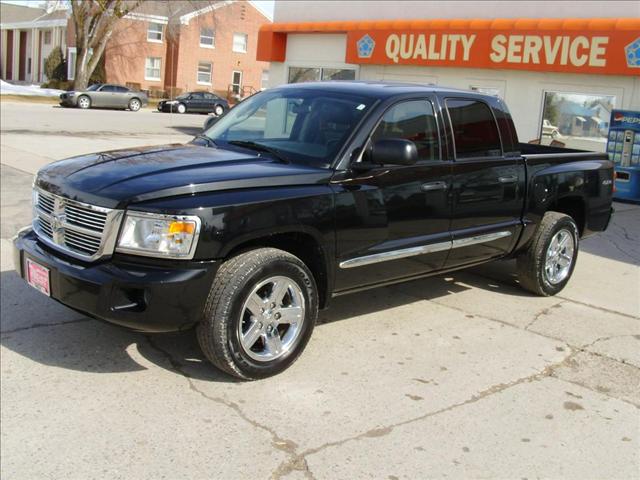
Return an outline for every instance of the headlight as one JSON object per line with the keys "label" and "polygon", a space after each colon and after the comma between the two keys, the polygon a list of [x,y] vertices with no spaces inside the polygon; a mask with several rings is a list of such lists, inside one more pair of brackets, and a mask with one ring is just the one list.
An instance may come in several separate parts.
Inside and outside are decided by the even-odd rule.
{"label": "headlight", "polygon": [[179,216],[163,215],[130,211],[126,213],[116,249],[119,252],[146,256],[170,258],[185,259],[193,258],[199,235],[201,222],[198,216]]}

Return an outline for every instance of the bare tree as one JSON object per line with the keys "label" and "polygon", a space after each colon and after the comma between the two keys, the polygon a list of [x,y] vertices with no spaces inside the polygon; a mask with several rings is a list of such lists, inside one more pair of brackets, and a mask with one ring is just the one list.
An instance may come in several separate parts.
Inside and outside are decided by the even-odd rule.
{"label": "bare tree", "polygon": [[124,17],[141,5],[142,0],[71,0],[71,11],[75,30],[76,48],[77,52],[75,70],[74,89],[79,90],[85,89],[91,76],[103,55],[107,43],[118,20]]}

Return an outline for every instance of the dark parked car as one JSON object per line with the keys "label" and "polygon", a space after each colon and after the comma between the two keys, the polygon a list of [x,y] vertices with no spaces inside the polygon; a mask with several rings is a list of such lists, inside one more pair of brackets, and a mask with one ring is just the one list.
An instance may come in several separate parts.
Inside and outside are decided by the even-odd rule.
{"label": "dark parked car", "polygon": [[188,92],[179,96],[174,100],[163,100],[159,102],[157,107],[159,111],[164,112],[193,113],[213,113],[217,116],[219,116],[229,109],[229,104],[226,100],[210,92]]}
{"label": "dark parked car", "polygon": [[232,375],[250,380],[276,374],[292,364],[310,340],[319,308],[326,308],[333,297],[361,290],[455,270],[502,258],[516,258],[520,286],[540,296],[554,295],[566,287],[576,264],[580,238],[606,229],[612,214],[613,165],[605,154],[519,143],[511,116],[502,100],[493,96],[432,86],[352,82],[326,82],[288,85],[264,91],[240,103],[189,144],[146,147],[86,155],[44,166],[34,179],[34,223],[14,239],[16,269],[28,283],[63,304],[100,319],[147,332],[176,331],[196,326],[200,346],[209,361]]}
{"label": "dark parked car", "polygon": [[82,109],[101,108],[128,109],[132,111],[137,111],[143,106],[148,105],[148,96],[143,92],[132,90],[125,86],[109,84],[95,84],[90,86],[85,91],[72,91],[66,92],[60,95],[60,105],[64,107],[77,107]]}

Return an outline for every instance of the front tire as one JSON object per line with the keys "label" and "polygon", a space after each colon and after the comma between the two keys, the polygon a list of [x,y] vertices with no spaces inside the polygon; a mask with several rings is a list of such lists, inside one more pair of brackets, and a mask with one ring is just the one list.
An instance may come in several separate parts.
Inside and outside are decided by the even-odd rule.
{"label": "front tire", "polygon": [[187,110],[185,105],[181,103],[177,105],[176,109],[178,113],[182,114],[186,113]]}
{"label": "front tire", "polygon": [[83,95],[78,98],[77,103],[78,107],[81,109],[89,109],[91,106],[91,100],[88,96],[84,95]]}
{"label": "front tire", "polygon": [[197,329],[198,340],[204,354],[218,368],[238,378],[250,380],[268,377],[280,373],[291,365],[306,347],[314,327],[318,310],[318,295],[315,281],[310,271],[300,259],[284,251],[272,248],[260,248],[245,252],[226,261],[217,273],[204,309],[203,317]]}
{"label": "front tire", "polygon": [[141,103],[139,99],[135,98],[134,98],[130,100],[128,106],[129,109],[134,112],[138,111],[141,107]]}
{"label": "front tire", "polygon": [[556,212],[546,212],[527,251],[517,258],[517,268],[519,281],[523,288],[540,296],[551,296],[557,294],[565,287],[572,275],[577,259],[579,243],[579,233],[576,223],[570,216]]}

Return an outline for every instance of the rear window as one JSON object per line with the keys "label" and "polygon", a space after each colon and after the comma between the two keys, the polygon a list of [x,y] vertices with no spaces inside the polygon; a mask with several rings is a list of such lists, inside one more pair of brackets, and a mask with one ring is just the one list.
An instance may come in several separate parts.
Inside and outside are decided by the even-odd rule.
{"label": "rear window", "polygon": [[467,99],[447,99],[446,104],[452,126],[456,155],[457,159],[481,157],[500,157],[502,153],[500,138],[494,118],[489,107],[483,102]]}

